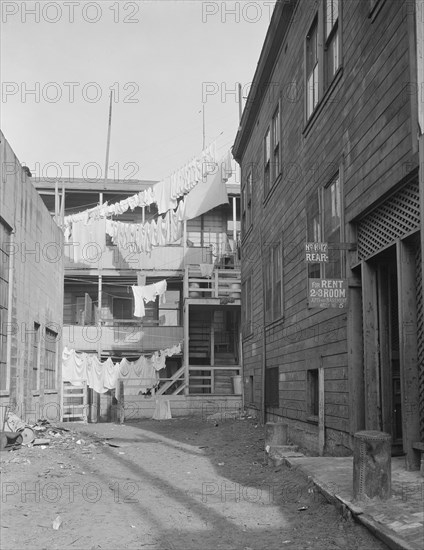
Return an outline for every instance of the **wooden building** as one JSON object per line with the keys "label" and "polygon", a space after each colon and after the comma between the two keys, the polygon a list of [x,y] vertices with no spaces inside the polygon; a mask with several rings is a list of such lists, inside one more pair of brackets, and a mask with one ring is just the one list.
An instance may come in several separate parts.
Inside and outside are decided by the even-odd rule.
{"label": "wooden building", "polygon": [[[185,233],[179,241],[165,246],[154,247],[148,254],[130,245],[126,248],[116,245],[108,235],[103,235],[103,242],[98,241],[91,258],[89,251],[76,262],[71,246],[65,245],[64,306],[64,346],[77,351],[95,354],[103,361],[111,357],[115,364],[125,358],[131,361],[181,343],[183,352],[166,359],[166,369],[160,370],[160,385],[147,395],[125,395],[125,418],[152,417],[157,397],[166,396],[173,416],[192,414],[204,415],[241,408],[241,383],[233,384],[233,377],[241,375],[240,332],[240,264],[237,251],[240,229],[240,211],[239,184],[227,182],[229,202],[186,222]],[[57,180],[39,179],[35,183],[50,212],[69,216],[100,204],[114,204],[154,186],[157,182],[129,180],[88,181],[83,179]],[[167,281],[166,302],[162,303],[158,299],[145,305],[147,314],[142,318],[135,317],[132,285],[149,285],[163,280]],[[145,224],[158,219],[157,204],[131,209],[111,219],[128,224]],[[93,418],[110,419],[113,401],[113,391],[103,396],[96,408],[96,396],[89,393]]]}
{"label": "wooden building", "polygon": [[423,221],[423,165],[419,164],[422,106],[422,57],[417,61],[417,36],[422,38],[422,5],[418,2],[391,0],[344,1],[340,0],[286,0],[276,4],[232,151],[242,170],[242,316],[245,404],[270,420],[287,422],[291,440],[318,454],[350,455],[356,430],[382,430],[392,435],[393,452],[406,454],[408,468],[417,468],[419,456],[414,447],[424,436],[424,374],[423,243],[420,227]]}
{"label": "wooden building", "polygon": [[5,414],[9,408],[24,420],[31,423],[43,417],[57,422],[60,418],[61,376],[60,364],[63,304],[63,235],[33,186],[29,170],[21,165],[4,135],[0,132],[0,349],[0,430],[3,429]]}

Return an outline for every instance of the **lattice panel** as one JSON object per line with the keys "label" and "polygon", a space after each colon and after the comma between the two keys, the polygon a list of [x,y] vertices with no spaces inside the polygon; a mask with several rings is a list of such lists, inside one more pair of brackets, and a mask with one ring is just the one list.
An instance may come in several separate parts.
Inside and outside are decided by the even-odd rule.
{"label": "lattice panel", "polygon": [[358,260],[365,259],[374,254],[386,246],[418,227],[420,223],[419,198],[419,188],[418,181],[414,181],[407,185],[401,190],[365,217],[359,222],[357,235],[358,239]]}
{"label": "lattice panel", "polygon": [[421,441],[424,441],[424,302],[422,282],[423,272],[422,274],[421,251],[419,244],[416,251],[416,286],[417,308],[417,353],[418,361],[419,393],[419,407],[420,429]]}

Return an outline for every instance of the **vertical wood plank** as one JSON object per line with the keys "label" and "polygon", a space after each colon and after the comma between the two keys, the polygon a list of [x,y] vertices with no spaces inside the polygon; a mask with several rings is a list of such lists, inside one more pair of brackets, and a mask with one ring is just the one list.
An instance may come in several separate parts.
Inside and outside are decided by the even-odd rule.
{"label": "vertical wood plank", "polygon": [[319,394],[318,409],[318,441],[319,455],[323,456],[324,452],[325,442],[325,404],[324,369],[323,367],[318,367],[318,390]]}
{"label": "vertical wood plank", "polygon": [[362,302],[362,294],[360,280],[358,279],[349,284],[348,313],[347,335],[348,353],[347,359],[348,363],[349,394],[350,414],[350,433],[353,434],[358,431],[365,429],[365,401],[363,350]]}
{"label": "vertical wood plank", "polygon": [[381,409],[379,392],[378,357],[378,321],[376,308],[377,298],[377,285],[375,269],[366,262],[362,262],[362,292],[363,314],[364,359],[365,404],[365,428],[368,430],[381,430]]}
{"label": "vertical wood plank", "polygon": [[415,252],[412,246],[402,241],[397,241],[398,292],[399,322],[400,354],[400,369],[402,416],[403,448],[406,455],[407,470],[415,470],[419,469],[418,453],[412,448],[413,443],[419,441],[419,417],[417,413],[419,406],[418,366],[417,351],[417,321],[416,298],[415,263]]}

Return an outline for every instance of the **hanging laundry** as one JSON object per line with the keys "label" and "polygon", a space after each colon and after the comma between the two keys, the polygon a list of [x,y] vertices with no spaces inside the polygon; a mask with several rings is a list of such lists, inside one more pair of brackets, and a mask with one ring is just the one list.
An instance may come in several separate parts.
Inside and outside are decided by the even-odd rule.
{"label": "hanging laundry", "polygon": [[140,286],[133,285],[132,288],[134,297],[135,305],[134,312],[134,316],[139,317],[144,317],[145,311],[144,302],[148,303],[154,301],[156,298],[156,296],[160,296],[162,303],[165,303],[165,293],[167,289],[167,284],[165,279],[156,283],[150,285]]}
{"label": "hanging laundry", "polygon": [[214,264],[205,264],[201,263],[203,264],[199,264],[201,276],[204,277],[208,277],[208,278],[212,277],[213,272],[214,268]]}
{"label": "hanging laundry", "polygon": [[73,223],[72,228],[73,258],[76,263],[80,262],[97,263],[101,257],[105,247],[105,239],[106,227],[105,218],[86,225],[82,221]]}
{"label": "hanging laundry", "polygon": [[82,386],[83,381],[87,381],[87,366],[86,357],[75,352],[75,350],[64,347],[62,354],[62,377],[63,381],[67,381],[77,386]]}
{"label": "hanging laundry", "polygon": [[104,372],[104,387],[107,389],[114,389],[117,383],[119,372],[119,366],[114,364],[110,357],[102,364]]}
{"label": "hanging laundry", "polygon": [[88,386],[98,393],[105,393],[107,390],[104,385],[104,372],[102,364],[98,357],[94,355],[90,354],[86,354],[87,362],[87,382]]}
{"label": "hanging laundry", "polygon": [[148,206],[156,202],[160,214],[164,213],[168,210],[176,209],[177,203],[177,199],[185,195],[199,183],[205,179],[210,171],[210,166],[216,163],[216,141],[214,141],[201,152],[200,156],[193,159],[164,180],[119,202],[112,204],[105,203],[78,213],[70,215],[64,217],[64,229],[77,222],[87,223],[88,220],[97,221],[103,218],[114,215],[120,215],[124,213],[129,209],[133,210],[137,207]]}
{"label": "hanging laundry", "polygon": [[144,298],[143,291],[144,287],[132,285],[132,289],[134,297],[134,311],[133,315],[136,317],[144,317],[145,315]]}

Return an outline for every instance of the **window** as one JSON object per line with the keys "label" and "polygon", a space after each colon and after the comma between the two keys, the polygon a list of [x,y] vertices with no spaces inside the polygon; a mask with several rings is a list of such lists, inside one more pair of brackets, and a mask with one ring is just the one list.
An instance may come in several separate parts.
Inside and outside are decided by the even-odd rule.
{"label": "window", "polygon": [[251,375],[249,377],[249,403],[253,404],[255,402],[254,397],[254,377],[255,376]]}
{"label": "window", "polygon": [[133,319],[134,306],[134,302],[133,297],[126,297],[112,296],[112,314],[114,320],[129,320]]}
{"label": "window", "polygon": [[271,125],[266,132],[264,140],[264,196],[266,197],[273,184],[277,179],[281,172],[280,151],[280,109],[278,105],[272,118]]}
{"label": "window", "polygon": [[270,130],[269,127],[265,135],[264,142],[264,191],[265,197],[270,190],[271,170],[270,161],[271,139]]}
{"label": "window", "polygon": [[340,0],[322,0],[318,11],[306,37],[305,54],[305,63],[306,95],[305,101],[306,107],[306,121],[310,118],[314,112],[319,102],[332,82],[341,65],[341,38],[340,13],[341,5]]}
{"label": "window", "polygon": [[[307,233],[307,242],[321,242],[322,238],[321,233],[321,221],[320,196],[320,192],[318,191],[309,196],[306,203]],[[323,276],[321,272],[321,263],[307,263],[308,274],[308,278],[320,278]]]}
{"label": "window", "polygon": [[278,178],[281,169],[280,164],[280,111],[278,106],[272,120],[272,178],[274,182]]}
{"label": "window", "polygon": [[328,243],[328,262],[322,263],[307,263],[308,274],[308,278],[341,278],[343,275],[343,253],[340,246],[341,241],[342,221],[341,185],[339,173],[336,175],[325,188],[320,188],[307,199],[306,205],[307,227],[307,242],[324,242]]}
{"label": "window", "polygon": [[167,290],[165,294],[166,303],[159,305],[159,326],[181,326],[181,312],[180,310],[181,294],[180,290]]}
{"label": "window", "polygon": [[338,173],[336,176],[324,190],[324,241],[328,243],[329,247],[329,261],[325,266],[325,278],[340,278],[342,275],[342,253],[340,249],[341,235],[341,199],[340,178]]}
{"label": "window", "polygon": [[279,367],[273,367],[271,368],[267,368],[265,372],[265,402],[266,406],[275,408],[279,407]]}
{"label": "window", "polygon": [[326,0],[325,5],[325,53],[326,87],[330,84],[340,65],[339,48],[339,38],[338,25],[339,11],[338,0]]}
{"label": "window", "polygon": [[253,219],[252,212],[252,169],[249,169],[246,180],[242,189],[242,226],[243,236],[248,231],[252,224]]}
{"label": "window", "polygon": [[47,328],[46,327],[45,334],[45,352],[44,375],[44,389],[56,389],[56,374],[57,352],[57,333]]}
{"label": "window", "polygon": [[30,353],[32,368],[32,389],[36,390],[40,388],[39,366],[40,362],[40,345],[39,347],[40,339],[40,324],[35,322],[31,336],[31,355]]}
{"label": "window", "polygon": [[7,349],[8,327],[8,305],[9,283],[9,251],[8,247],[11,233],[7,227],[0,221],[0,390],[7,390]]}
{"label": "window", "polygon": [[252,293],[251,276],[250,274],[242,284],[242,333],[243,337],[249,336],[252,332]]}
{"label": "window", "polygon": [[319,91],[319,73],[318,50],[318,22],[316,18],[307,36],[306,49],[306,55],[307,95],[307,118],[309,119],[318,103]]}
{"label": "window", "polygon": [[271,322],[281,317],[282,313],[282,246],[281,241],[277,243],[272,243],[266,250],[264,261],[265,277],[265,318],[267,322]]}
{"label": "window", "polygon": [[307,380],[308,388],[307,386],[308,394],[308,412],[310,417],[317,417],[312,419],[317,421],[319,413],[319,380],[318,369],[311,369],[307,371]]}

